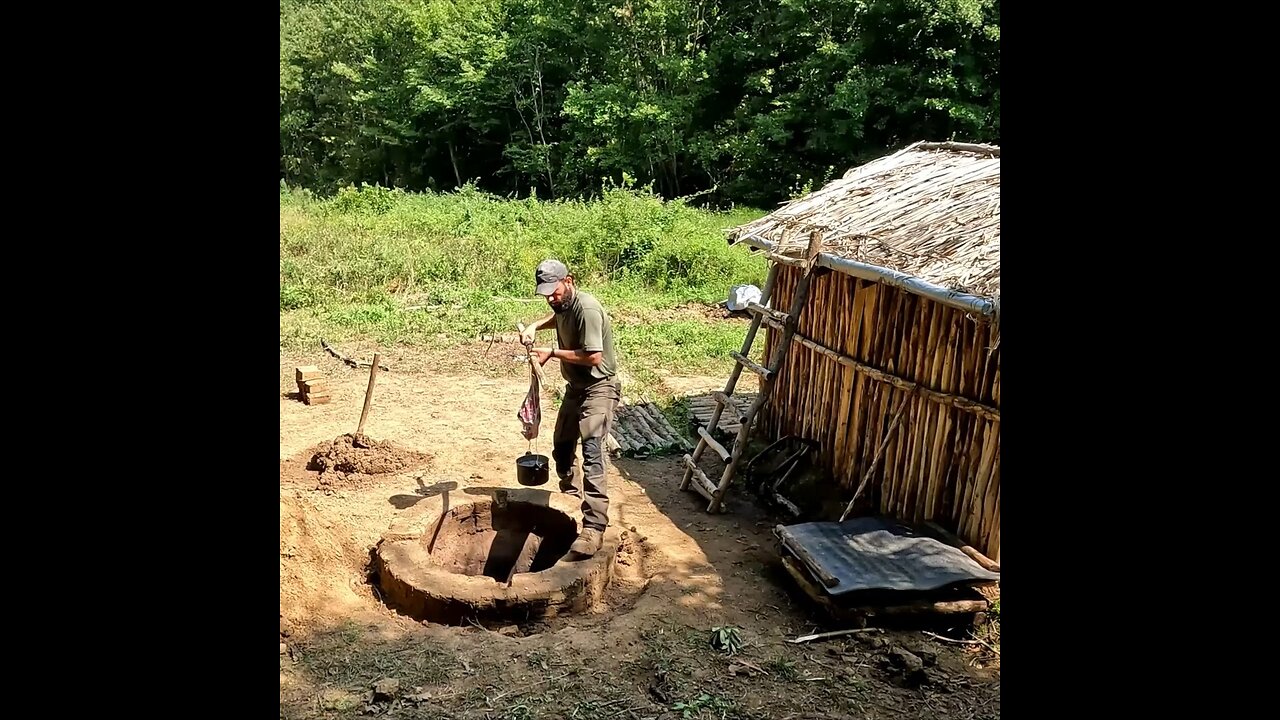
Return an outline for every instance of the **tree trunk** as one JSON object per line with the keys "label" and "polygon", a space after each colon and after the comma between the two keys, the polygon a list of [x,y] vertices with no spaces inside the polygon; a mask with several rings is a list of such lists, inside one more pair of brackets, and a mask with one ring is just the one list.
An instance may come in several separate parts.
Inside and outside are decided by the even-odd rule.
{"label": "tree trunk", "polygon": [[450,139],[447,144],[453,169],[455,174],[455,178],[457,183],[457,187],[461,187],[463,183],[461,179],[460,173],[456,158],[452,141]]}

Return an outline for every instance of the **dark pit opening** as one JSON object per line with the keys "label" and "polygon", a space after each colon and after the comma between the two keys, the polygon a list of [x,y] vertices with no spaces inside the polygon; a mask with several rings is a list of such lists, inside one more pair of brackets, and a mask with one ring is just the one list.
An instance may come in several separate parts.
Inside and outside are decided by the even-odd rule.
{"label": "dark pit opening", "polygon": [[568,551],[577,536],[577,524],[573,518],[560,511],[544,505],[518,501],[509,501],[505,503],[479,502],[452,509],[443,516],[428,549],[434,563],[452,572],[475,576],[482,575],[506,583],[517,573],[538,572],[554,566]]}

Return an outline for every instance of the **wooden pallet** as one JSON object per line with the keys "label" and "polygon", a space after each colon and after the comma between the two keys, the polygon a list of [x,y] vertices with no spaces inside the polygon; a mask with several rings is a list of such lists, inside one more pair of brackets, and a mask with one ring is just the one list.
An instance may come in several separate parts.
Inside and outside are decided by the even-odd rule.
{"label": "wooden pallet", "polygon": [[[741,428],[741,418],[746,415],[755,399],[755,394],[734,395],[731,401],[735,412],[723,412],[715,431],[727,440],[731,446],[732,442],[731,438],[736,438]],[[689,405],[688,418],[691,425],[695,430],[699,427],[710,429],[710,422],[718,405],[717,399],[710,394],[687,397]]]}

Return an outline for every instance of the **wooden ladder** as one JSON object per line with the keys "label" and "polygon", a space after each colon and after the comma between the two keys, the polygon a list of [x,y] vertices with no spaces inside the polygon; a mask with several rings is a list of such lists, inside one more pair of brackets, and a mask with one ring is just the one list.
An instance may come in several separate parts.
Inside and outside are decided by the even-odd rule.
{"label": "wooden ladder", "polygon": [[[740,352],[730,353],[736,363],[723,391],[711,394],[717,405],[706,427],[698,427],[699,442],[692,454],[683,455],[684,472],[680,490],[692,489],[709,501],[707,512],[713,513],[721,511],[725,494],[736,472],[756,418],[773,390],[773,381],[784,362],[801,313],[805,307],[815,264],[821,245],[821,234],[814,230],[810,235],[806,259],[774,258],[758,303],[748,303],[748,310],[753,317]],[[760,389],[745,415],[739,416],[740,426],[732,451],[728,450],[713,436],[725,407],[737,414],[737,407],[733,402],[733,392],[745,366],[760,376]],[[804,273],[796,286],[789,311],[785,313],[768,308],[782,264],[800,266]],[[775,346],[766,366],[761,366],[748,358],[759,328],[762,323],[783,333]],[[718,484],[714,484],[696,464],[709,446],[726,465]]]}

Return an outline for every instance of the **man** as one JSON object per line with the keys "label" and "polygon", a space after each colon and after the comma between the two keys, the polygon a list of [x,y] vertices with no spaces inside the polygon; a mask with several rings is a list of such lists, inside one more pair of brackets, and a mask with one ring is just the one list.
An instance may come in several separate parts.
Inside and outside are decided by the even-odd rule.
{"label": "man", "polygon": [[[615,410],[620,400],[620,390],[611,320],[597,299],[577,287],[565,264],[553,259],[540,263],[535,271],[536,293],[545,297],[553,313],[523,329],[521,341],[532,346],[537,330],[555,328],[558,347],[532,349],[541,365],[554,358],[560,361],[561,373],[567,384],[553,433],[553,456],[562,491],[582,499],[583,529],[569,551],[580,556],[592,556],[601,546],[608,521],[608,499],[605,470],[605,439],[610,431]],[[582,444],[583,464],[581,481],[576,477],[576,447],[580,439]]]}

